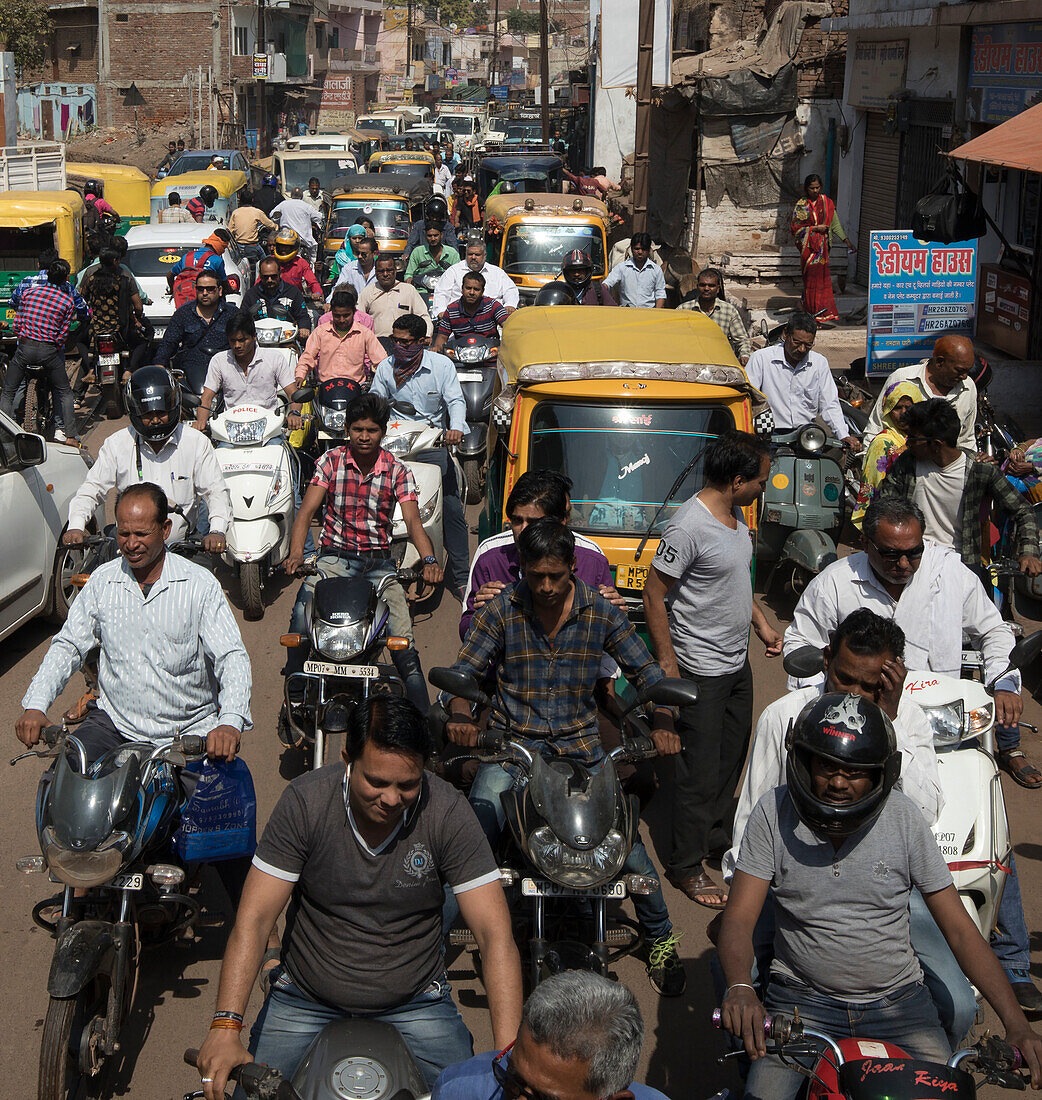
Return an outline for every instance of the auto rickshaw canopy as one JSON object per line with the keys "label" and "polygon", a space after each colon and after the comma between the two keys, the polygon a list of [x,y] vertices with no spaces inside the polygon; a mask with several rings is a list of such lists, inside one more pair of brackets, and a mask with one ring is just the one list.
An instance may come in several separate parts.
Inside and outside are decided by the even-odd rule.
{"label": "auto rickshaw canopy", "polygon": [[177,191],[189,194],[207,185],[213,186],[217,191],[220,198],[230,199],[247,186],[247,177],[242,171],[222,170],[205,170],[166,177],[153,185],[151,193],[152,198],[165,198],[170,191]]}
{"label": "auto rickshaw canopy", "polygon": [[87,180],[99,180],[102,185],[102,197],[117,211],[121,219],[121,230],[124,234],[132,225],[148,223],[150,216],[150,203],[152,191],[152,181],[144,172],[134,166],[87,162],[69,162],[66,166],[68,183],[83,192]]}
{"label": "auto rickshaw canopy", "polygon": [[485,219],[494,218],[503,226],[510,217],[527,215],[536,216],[593,216],[599,218],[607,225],[610,216],[607,206],[600,200],[586,196],[546,193],[518,194],[493,195],[485,201]]}
{"label": "auto rickshaw canopy", "polygon": [[84,204],[79,194],[71,190],[59,191],[0,191],[0,228],[31,230],[54,225],[54,245],[62,259],[68,261],[74,275],[83,265],[83,235],[82,228]]}

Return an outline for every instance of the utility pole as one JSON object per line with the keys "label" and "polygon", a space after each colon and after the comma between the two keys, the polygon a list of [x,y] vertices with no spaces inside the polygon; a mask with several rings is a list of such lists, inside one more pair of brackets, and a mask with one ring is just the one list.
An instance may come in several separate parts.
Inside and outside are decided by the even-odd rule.
{"label": "utility pole", "polygon": [[412,58],[413,24],[413,0],[408,0],[407,9],[406,48],[405,78],[411,95],[413,83],[412,76],[412,68],[413,62]]}
{"label": "utility pole", "polygon": [[655,0],[640,0],[639,9],[637,68],[637,95],[634,166],[633,232],[646,232],[649,183],[649,163],[655,8]]}
{"label": "utility pole", "polygon": [[497,82],[496,78],[499,70],[498,62],[499,44],[499,23],[500,7],[499,0],[495,0],[492,54],[490,61],[489,76],[489,83],[490,95],[492,86]]}
{"label": "utility pole", "polygon": [[[268,137],[267,115],[265,98],[266,84],[264,80],[256,81],[258,100],[257,121],[258,143],[258,156],[263,157],[269,154],[270,148]],[[258,25],[256,53],[266,55],[266,21],[265,0],[258,0]]]}
{"label": "utility pole", "polygon": [[549,95],[550,87],[548,51],[548,0],[540,0],[540,42],[541,116],[542,138],[544,144],[549,145],[550,137]]}

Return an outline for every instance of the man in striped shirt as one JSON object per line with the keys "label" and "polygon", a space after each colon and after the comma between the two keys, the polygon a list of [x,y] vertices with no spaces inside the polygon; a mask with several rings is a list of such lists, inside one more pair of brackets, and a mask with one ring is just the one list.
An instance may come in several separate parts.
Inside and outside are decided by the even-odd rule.
{"label": "man in striped shirt", "polygon": [[[348,445],[327,451],[316,463],[315,472],[294,521],[290,552],[282,568],[292,577],[300,567],[312,517],[326,501],[318,567],[326,575],[369,578],[374,584],[397,571],[391,553],[391,529],[395,504],[400,505],[407,531],[423,562],[423,581],[432,585],[441,582],[443,575],[420,519],[415,481],[409,470],[381,446],[389,418],[389,404],[377,394],[365,393],[354,398],[345,411]],[[430,704],[426,683],[415,647],[408,605],[402,586],[395,580],[383,592],[389,615],[389,635],[408,638],[409,648],[390,654],[411,701],[425,714]],[[306,634],[306,608],[312,597],[314,581],[306,581],[301,587],[291,616],[290,633]],[[286,678],[302,672],[307,650],[301,646],[287,650]],[[294,699],[294,684],[288,683],[288,694]]]}
{"label": "man in striped shirt", "polygon": [[63,435],[60,440],[56,428],[55,438],[62,442],[66,438],[77,442],[74,399],[65,364],[65,346],[71,322],[77,311],[69,282],[70,264],[58,258],[48,266],[46,282],[39,282],[35,276],[25,280],[12,293],[11,304],[16,308],[15,332],[19,342],[8,365],[0,398],[0,410],[13,418],[15,397],[28,366],[39,366],[44,368],[46,378],[58,402]]}
{"label": "man in striped shirt", "polygon": [[464,276],[460,299],[448,305],[438,319],[435,339],[430,350],[440,354],[451,336],[475,335],[497,337],[500,329],[512,311],[495,299],[484,295],[486,281],[482,272],[469,272]]}

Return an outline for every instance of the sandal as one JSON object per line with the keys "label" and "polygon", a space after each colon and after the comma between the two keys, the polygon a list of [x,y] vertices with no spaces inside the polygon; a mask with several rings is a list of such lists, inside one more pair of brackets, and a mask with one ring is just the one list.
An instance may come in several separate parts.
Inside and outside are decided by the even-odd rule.
{"label": "sandal", "polygon": [[1028,789],[1034,790],[1042,787],[1042,772],[1027,760],[1024,752],[1020,748],[1007,751],[996,751],[996,759],[1000,767],[1004,770],[1020,785]]}
{"label": "sandal", "polygon": [[[704,870],[699,873],[671,880],[674,886],[696,903],[712,909],[722,910],[726,905],[727,891],[726,887],[719,887]],[[705,899],[714,897],[723,899],[723,901],[711,901]]]}

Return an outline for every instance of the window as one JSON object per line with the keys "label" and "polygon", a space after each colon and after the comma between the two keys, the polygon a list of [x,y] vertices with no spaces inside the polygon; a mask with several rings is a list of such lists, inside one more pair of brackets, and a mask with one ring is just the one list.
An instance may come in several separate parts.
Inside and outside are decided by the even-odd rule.
{"label": "window", "polygon": [[233,48],[235,56],[246,56],[250,54],[249,43],[249,28],[245,26],[236,26],[234,29],[234,43]]}
{"label": "window", "polygon": [[125,23],[129,22],[129,14],[122,13],[120,14],[116,14],[115,21],[119,23]]}
{"label": "window", "polygon": [[334,27],[331,32],[330,43],[331,48],[336,49],[340,47],[340,32],[338,27]]}

